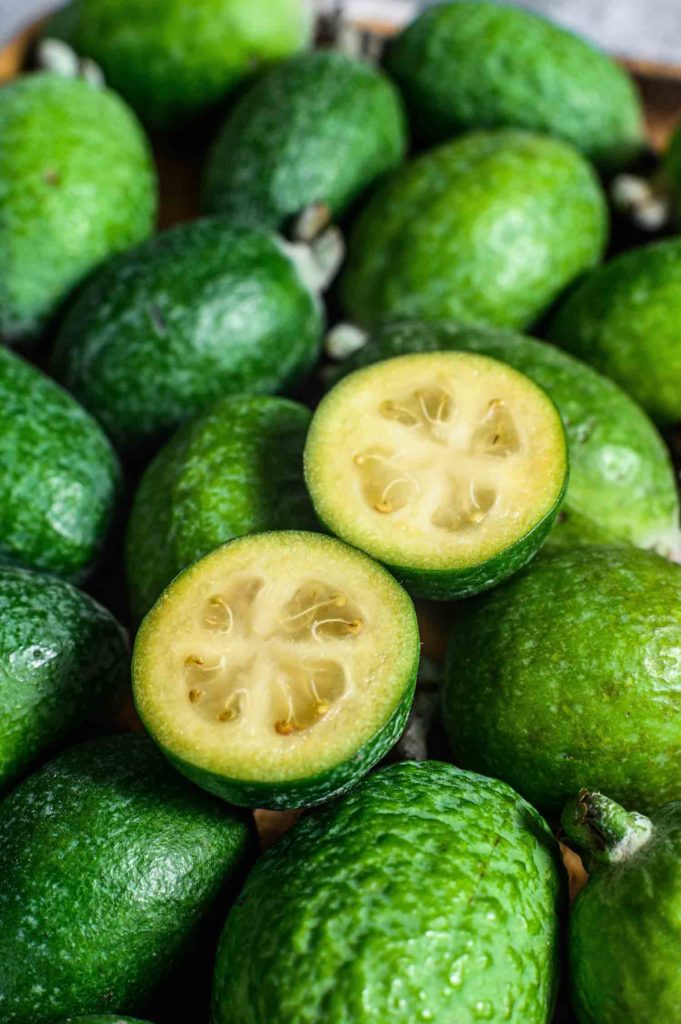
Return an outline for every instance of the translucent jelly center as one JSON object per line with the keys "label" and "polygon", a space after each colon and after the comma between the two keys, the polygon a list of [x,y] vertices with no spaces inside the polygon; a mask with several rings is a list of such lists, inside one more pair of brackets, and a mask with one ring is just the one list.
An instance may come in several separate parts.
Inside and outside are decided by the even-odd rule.
{"label": "translucent jelly center", "polygon": [[241,575],[206,599],[200,612],[195,647],[185,658],[182,670],[188,704],[198,717],[218,725],[246,722],[264,714],[267,726],[283,737],[303,732],[334,712],[353,685],[346,647],[357,643],[366,626],[358,605],[338,587],[311,578],[293,584],[286,596],[271,592],[263,576]]}

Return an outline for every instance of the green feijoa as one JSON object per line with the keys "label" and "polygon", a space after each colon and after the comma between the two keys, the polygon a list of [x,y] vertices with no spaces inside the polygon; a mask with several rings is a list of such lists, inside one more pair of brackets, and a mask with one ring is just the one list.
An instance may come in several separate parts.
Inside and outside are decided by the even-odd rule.
{"label": "green feijoa", "polygon": [[156,212],[156,180],[148,144],[133,114],[116,94],[80,79],[71,79],[47,72],[24,76],[0,88],[0,336],[12,342],[31,338],[38,334],[76,285],[109,256],[139,242],[151,233]]}
{"label": "green feijoa", "polygon": [[592,545],[546,551],[509,582],[457,610],[450,643],[444,695],[445,723],[457,763],[504,779],[542,810],[555,813],[581,787],[599,788],[628,805],[647,809],[681,796],[681,780],[677,768],[677,753],[681,739],[681,568],[651,553],[627,546]]}
{"label": "green feijoa", "polygon": [[555,842],[544,820],[506,784],[433,761],[397,763],[368,777],[339,802],[306,817],[257,863],[227,920],[218,951],[213,998],[214,1024],[373,1024],[377,1021],[411,1024],[420,1019],[471,1024],[484,1019],[512,1024],[545,1024],[551,1018],[557,974],[558,911],[563,899]]}
{"label": "green feijoa", "polygon": [[311,205],[323,204],[331,215],[338,216],[368,185],[401,162],[406,145],[404,117],[398,93],[390,81],[369,64],[330,50],[301,55],[270,70],[249,90],[231,112],[218,135],[207,165],[204,186],[204,206],[211,212],[223,213],[238,221],[279,228]]}
{"label": "green feijoa", "polygon": [[303,475],[303,448],[312,413],[302,405],[279,397],[234,397],[224,399],[178,431],[147,468],[136,494],[127,531],[126,556],[131,607],[136,618],[143,617],[166,586],[182,569],[228,540],[244,534],[277,529],[315,529],[317,522],[306,491]]}
{"label": "green feijoa", "polygon": [[64,1017],[132,1009],[144,1003],[177,966],[212,906],[224,897],[224,886],[240,865],[249,844],[250,826],[235,812],[192,787],[171,768],[145,736],[121,735],[75,747],[58,757],[19,786],[0,805],[0,984],[3,1024],[49,1024]]}
{"label": "green feijoa", "polygon": [[676,326],[681,322],[681,239],[673,238],[643,246],[620,255],[588,275],[560,307],[549,329],[549,336],[552,341],[570,351],[616,381],[627,391],[658,421],[667,424],[681,419],[681,336]]}
{"label": "green feijoa", "polygon": [[668,449],[648,417],[626,393],[611,381],[558,348],[509,331],[454,324],[450,322],[397,321],[376,327],[363,347],[332,371],[332,379],[381,360],[413,352],[460,350],[480,353],[506,362],[538,383],[556,403],[564,422],[569,445],[570,477],[566,496],[549,543],[626,541],[642,548],[652,548],[664,556],[675,555],[681,550],[678,491]]}
{"label": "green feijoa", "polygon": [[564,428],[557,409],[546,393],[524,375],[506,364],[476,353],[445,351],[405,355],[368,366],[344,378],[323,399],[314,415],[305,448],[305,477],[318,517],[339,537],[387,565],[417,596],[439,599],[467,596],[495,585],[533,557],[553,525],[567,486],[568,460]]}
{"label": "green feijoa", "polygon": [[364,326],[392,317],[449,318],[463,322],[522,328],[539,318],[570,282],[600,260],[607,235],[607,213],[603,192],[588,162],[564,141],[515,130],[477,131],[423,154],[394,173],[365,204],[350,235],[348,259],[339,289],[346,314]]}
{"label": "green feijoa", "polygon": [[444,140],[457,133],[477,128],[510,126],[532,130],[566,139],[606,170],[613,171],[630,161],[642,148],[644,140],[641,103],[629,75],[610,58],[574,34],[530,12],[481,0],[461,0],[455,3],[443,3],[423,13],[390,44],[385,64],[405,95],[417,132],[431,139]]}
{"label": "green feijoa", "polygon": [[114,451],[98,424],[65,391],[37,369],[5,348],[0,349],[0,562],[20,564],[75,579],[84,577],[98,556],[112,517],[120,485],[120,468]]}
{"label": "green feijoa", "polygon": [[589,882],[574,904],[570,920],[569,949],[572,1001],[579,1024],[647,1024],[651,1021],[675,1021],[681,1006],[681,982],[678,969],[678,951],[681,940],[681,802],[673,802],[653,812],[650,818],[626,809],[597,792],[582,791],[566,808],[562,820],[567,840],[586,857],[590,872]]}
{"label": "green feijoa", "polygon": [[129,678],[129,658],[126,639],[116,620],[90,597],[66,582],[53,577],[12,567],[0,567],[0,792],[13,782],[42,755],[64,741],[73,730],[95,711],[100,710],[121,691]]}
{"label": "green feijoa", "polygon": [[305,0],[205,0],[191,5],[184,0],[73,0],[47,23],[46,35],[64,40],[79,53],[97,61],[111,86],[124,96],[151,127],[165,130],[177,128],[219,101],[259,66],[286,57],[309,44],[312,22]]}
{"label": "green feijoa", "polygon": [[202,411],[212,401],[227,394],[271,393],[301,380],[318,355],[322,320],[321,307],[317,296],[299,268],[297,258],[309,254],[307,247],[286,247],[274,235],[250,228],[234,226],[221,217],[179,224],[111,263],[81,294],[66,317],[57,340],[53,363],[56,375],[100,421],[117,445],[130,447],[163,434]]}
{"label": "green feijoa", "polygon": [[407,594],[383,568],[360,552],[326,535],[291,531],[253,534],[233,540],[191,565],[170,584],[143,622],[136,639],[133,661],[133,686],[137,710],[151,735],[177,768],[197,784],[237,804],[278,809],[315,805],[344,791],[364,775],[392,747],[403,731],[413,698],[420,644],[414,608]]}

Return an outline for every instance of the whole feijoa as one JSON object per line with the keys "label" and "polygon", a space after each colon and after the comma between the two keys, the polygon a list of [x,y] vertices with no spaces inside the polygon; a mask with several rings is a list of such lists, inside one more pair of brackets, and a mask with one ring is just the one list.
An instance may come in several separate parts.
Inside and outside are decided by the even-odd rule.
{"label": "whole feijoa", "polygon": [[562,900],[555,841],[542,818],[506,784],[433,761],[397,763],[368,777],[341,800],[305,818],[256,864],[226,923],[217,957],[213,1001],[214,1024],[346,1024],[373,1024],[377,1021],[412,1024],[417,1020],[474,1022],[483,1019],[521,1024],[545,1024],[551,1018],[557,974],[558,910]]}
{"label": "whole feijoa", "polygon": [[240,221],[279,229],[304,210],[317,204],[326,208],[328,216],[338,217],[372,182],[398,165],[406,148],[406,125],[399,95],[391,82],[376,68],[338,52],[322,51],[305,54],[283,63],[264,74],[231,111],[217,137],[207,165],[204,186],[204,207],[210,212],[224,213]]}
{"label": "whole feijoa", "polygon": [[568,842],[581,852],[589,867],[590,879],[574,904],[570,920],[569,945],[572,1002],[579,1024],[648,1024],[651,1020],[675,1021],[681,1009],[681,982],[678,969],[678,951],[681,940],[681,802],[675,801],[655,810],[649,818],[624,808],[598,792],[583,791],[566,808],[561,822]]}
{"label": "whole feijoa", "polygon": [[66,392],[38,369],[5,348],[0,348],[0,555],[0,562],[23,565],[74,579],[83,578],[95,562],[106,536],[120,488],[120,468],[114,451],[97,422]]}
{"label": "whole feijoa", "polygon": [[498,588],[458,608],[451,636],[444,694],[445,723],[456,762],[505,780],[546,813],[557,812],[580,787],[599,789],[628,805],[646,810],[681,796],[676,754],[681,737],[681,567],[635,547],[586,545],[543,552],[530,566]]}
{"label": "whole feijoa", "polygon": [[309,254],[307,248],[287,247],[274,235],[257,229],[233,226],[226,218],[208,218],[175,226],[109,264],[78,297],[62,325],[52,359],[56,376],[97,418],[117,445],[129,448],[156,439],[197,414],[217,398],[230,394],[271,393],[299,382],[317,359],[322,329],[322,309],[317,295],[295,259]]}
{"label": "whole feijoa", "polygon": [[643,119],[640,101],[629,75],[610,58],[578,36],[531,12],[482,0],[461,0],[455,3],[443,3],[424,12],[389,45],[386,65],[405,95],[416,130],[429,139],[443,140],[460,132],[483,127],[518,127],[557,136],[569,141],[607,171],[626,165],[643,146]]}
{"label": "whole feijoa", "polygon": [[673,423],[681,417],[681,240],[672,238],[625,252],[589,274],[560,307],[549,329],[549,336],[552,341],[576,355],[619,383],[660,423]]}
{"label": "whole feijoa", "polygon": [[152,232],[156,209],[156,180],[148,144],[132,112],[115,93],[84,81],[46,72],[23,76],[0,89],[0,336],[9,341],[20,341],[36,337],[74,288],[107,257],[141,241]]}
{"label": "whole feijoa", "polygon": [[203,0],[199,4],[180,0],[73,0],[47,23],[46,35],[64,40],[79,53],[97,61],[110,85],[123,95],[147,124],[156,129],[174,129],[224,98],[243,79],[262,65],[285,57],[308,45],[313,24],[305,0]]}
{"label": "whole feijoa", "polygon": [[339,288],[345,312],[363,327],[391,317],[453,319],[459,322],[523,328],[537,319],[576,277],[600,261],[607,233],[607,214],[603,192],[590,165],[573,147],[562,141],[517,130],[476,131],[424,154],[394,173],[365,204],[350,235],[347,264]]}
{"label": "whole feijoa", "polygon": [[13,791],[0,806],[0,986],[4,1024],[49,1024],[66,1016],[136,1009],[169,977],[191,945],[210,909],[224,900],[226,883],[241,865],[251,837],[246,819],[197,790],[175,773],[145,736],[119,735],[75,747],[53,760]]}

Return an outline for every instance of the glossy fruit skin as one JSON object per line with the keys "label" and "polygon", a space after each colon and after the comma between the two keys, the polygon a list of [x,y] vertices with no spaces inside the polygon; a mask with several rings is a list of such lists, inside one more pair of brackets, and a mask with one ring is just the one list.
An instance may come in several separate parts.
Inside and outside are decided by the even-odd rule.
{"label": "glossy fruit skin", "polygon": [[127,642],[121,627],[111,615],[91,598],[68,583],[49,576],[11,567],[0,567],[0,793],[27,771],[40,756],[56,747],[93,712],[100,710],[123,689],[129,678],[129,658]]}
{"label": "glossy fruit skin", "polygon": [[49,22],[45,35],[63,39],[79,53],[94,59],[101,66],[110,85],[123,95],[148,125],[165,131],[176,128],[224,98],[242,80],[263,64],[281,59],[308,45],[312,24],[302,0],[205,0],[193,5],[177,0],[73,0]]}
{"label": "glossy fruit skin", "polygon": [[557,970],[557,912],[562,896],[552,837],[541,817],[505,784],[432,761],[398,763],[371,775],[340,801],[306,817],[257,863],[228,918],[218,952],[213,998],[213,1024],[366,1024],[381,1021],[410,1024],[417,1020],[453,1020],[465,1024],[485,1019],[531,1024],[550,1020]]}
{"label": "glossy fruit skin", "polygon": [[487,127],[517,127],[565,138],[606,170],[612,171],[630,162],[643,145],[643,119],[640,101],[631,79],[614,61],[574,34],[530,12],[481,0],[442,4],[423,13],[389,45],[385,65],[403,91],[418,133],[437,142],[464,131]]}
{"label": "glossy fruit skin", "polygon": [[569,944],[572,1000],[579,1024],[647,1024],[651,1021],[675,1021],[681,1011],[681,985],[678,972],[678,951],[681,940],[681,803],[673,802],[651,814],[653,829],[651,839],[633,854],[615,864],[593,864],[588,885],[577,897],[570,920]]}
{"label": "glossy fruit skin", "polygon": [[106,258],[146,238],[152,231],[156,210],[156,178],[148,144],[133,114],[116,94],[80,79],[68,79],[49,72],[22,76],[0,89],[0,337],[9,342],[34,339],[76,286]]}
{"label": "glossy fruit skin", "polygon": [[675,753],[681,741],[681,686],[677,652],[681,642],[681,568],[655,555],[632,547],[588,545],[543,552],[528,568],[494,591],[465,604],[457,612],[450,642],[444,694],[444,718],[456,763],[503,778],[546,814],[556,812],[581,787],[600,789],[622,803],[644,809],[681,796]]}
{"label": "glossy fruit skin", "polygon": [[0,863],[3,875],[0,890],[0,990],[3,994],[3,1021],[7,1024],[48,1024],[65,1016],[136,1008],[170,974],[191,943],[211,905],[220,900],[226,882],[242,860],[249,843],[249,826],[232,811],[187,785],[168,765],[146,737],[126,735],[96,741],[68,750],[18,787],[0,806]]}
{"label": "glossy fruit skin", "polygon": [[555,402],[564,421],[570,452],[570,476],[566,497],[547,544],[623,541],[669,556],[681,550],[679,531],[679,501],[674,473],[666,445],[644,412],[617,385],[556,347],[510,331],[459,325],[449,322],[396,321],[378,326],[371,334],[369,342],[339,368],[334,378],[368,364],[412,352],[459,350],[478,352],[506,362],[538,383]]}
{"label": "glossy fruit skin", "polygon": [[303,476],[303,448],[312,413],[306,407],[286,399],[266,396],[233,397],[222,399],[195,420],[180,429],[147,468],[135,496],[127,531],[126,548],[130,601],[134,616],[140,620],[173,578],[188,565],[229,540],[248,533],[285,529],[316,529],[317,523],[305,486]]}
{"label": "glossy fruit skin", "polygon": [[660,423],[673,423],[681,418],[681,345],[677,328],[681,315],[681,240],[674,238],[628,251],[590,273],[560,307],[549,328],[549,339],[587,362],[617,382]]}
{"label": "glossy fruit skin", "polygon": [[347,264],[340,283],[340,297],[347,316],[363,326],[372,326],[386,318],[454,319],[459,322],[523,328],[533,322],[575,278],[600,260],[607,235],[607,214],[602,190],[591,167],[577,151],[562,141],[511,129],[472,132],[422,155],[393,174],[365,204],[350,235]]}
{"label": "glossy fruit skin", "polygon": [[5,348],[0,348],[0,549],[0,563],[12,563],[47,571],[75,580],[83,579],[96,560],[105,539],[119,494],[121,473],[117,458],[108,440],[95,420],[67,393],[39,370]]}
{"label": "glossy fruit skin", "polygon": [[208,161],[204,183],[204,206],[208,211],[229,215],[232,220],[279,229],[312,203],[325,203],[335,218],[375,180],[401,163],[406,147],[406,125],[399,95],[390,81],[369,64],[330,50],[301,55],[268,71],[235,106],[220,130]]}
{"label": "glossy fruit skin", "polygon": [[299,382],[317,358],[322,326],[322,310],[275,236],[249,228],[233,226],[224,218],[210,218],[177,225],[109,264],[80,295],[60,328],[53,359],[54,373],[99,420],[117,445],[128,448],[157,439],[200,412],[214,400],[227,394],[270,393]]}

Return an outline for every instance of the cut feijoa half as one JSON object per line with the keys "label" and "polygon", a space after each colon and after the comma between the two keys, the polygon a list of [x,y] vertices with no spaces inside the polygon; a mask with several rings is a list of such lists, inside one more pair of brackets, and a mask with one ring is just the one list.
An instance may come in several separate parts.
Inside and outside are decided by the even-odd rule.
{"label": "cut feijoa half", "polygon": [[412,702],[419,657],[419,634],[411,598],[384,568],[360,552],[332,538],[311,533],[281,531],[244,536],[225,544],[189,567],[172,582],[143,621],[135,644],[133,682],[137,708],[150,734],[180,771],[200,786],[236,804],[280,809],[314,805],[342,792],[359,779],[391,748],[401,734]]}
{"label": "cut feijoa half", "polygon": [[471,353],[441,352],[401,356],[361,369],[340,381],[323,399],[313,418],[305,449],[305,477],[318,515],[335,534],[387,565],[410,590],[419,596],[441,599],[466,596],[491,587],[520,568],[535,554],[551,527],[565,493],[568,471],[566,441],[561,417],[549,396],[524,375],[498,360]]}

